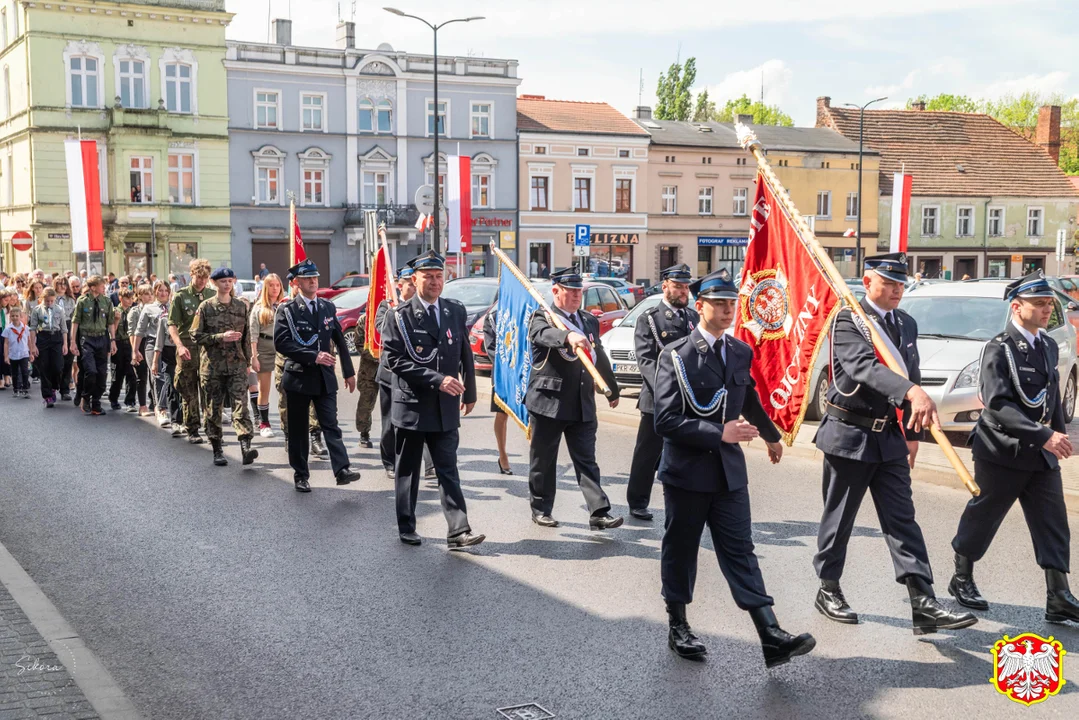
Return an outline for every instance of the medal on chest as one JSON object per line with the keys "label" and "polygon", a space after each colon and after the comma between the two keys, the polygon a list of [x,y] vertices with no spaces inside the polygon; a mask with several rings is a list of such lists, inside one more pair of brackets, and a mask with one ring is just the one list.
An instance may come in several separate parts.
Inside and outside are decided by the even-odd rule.
{"label": "medal on chest", "polygon": [[448,344],[452,345],[454,343],[454,339],[452,333],[449,329],[447,329],[446,334]]}

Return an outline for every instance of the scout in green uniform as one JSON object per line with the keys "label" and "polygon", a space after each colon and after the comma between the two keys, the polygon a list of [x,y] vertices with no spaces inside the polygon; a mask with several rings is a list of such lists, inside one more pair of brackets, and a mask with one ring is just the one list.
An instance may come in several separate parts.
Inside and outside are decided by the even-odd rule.
{"label": "scout in green uniform", "polygon": [[114,309],[111,301],[104,293],[104,280],[95,274],[87,282],[88,292],[81,297],[76,304],[72,319],[71,335],[79,339],[72,349],[74,356],[82,356],[82,394],[84,399],[83,410],[88,414],[104,416],[105,412],[101,405],[101,399],[106,387],[108,364],[108,357],[116,352],[115,335],[116,327]]}
{"label": "scout in green uniform", "polygon": [[235,298],[232,293],[236,275],[230,268],[218,268],[211,276],[216,288],[216,296],[200,304],[191,325],[191,338],[201,351],[200,378],[207,401],[205,429],[213,449],[213,463],[218,466],[228,465],[222,449],[222,409],[227,403],[232,409],[232,424],[240,442],[244,466],[252,463],[259,453],[251,447],[253,429],[248,400],[248,375],[251,359],[248,332],[248,309],[244,302]]}
{"label": "scout in green uniform", "polygon": [[200,390],[199,381],[200,355],[199,348],[193,341],[190,334],[190,327],[200,303],[215,296],[214,288],[207,286],[211,269],[209,261],[200,258],[191,261],[189,268],[192,280],[190,285],[177,292],[168,312],[168,332],[176,348],[176,372],[174,386],[181,398],[183,415],[189,443],[200,444],[204,441],[199,434],[200,416]]}

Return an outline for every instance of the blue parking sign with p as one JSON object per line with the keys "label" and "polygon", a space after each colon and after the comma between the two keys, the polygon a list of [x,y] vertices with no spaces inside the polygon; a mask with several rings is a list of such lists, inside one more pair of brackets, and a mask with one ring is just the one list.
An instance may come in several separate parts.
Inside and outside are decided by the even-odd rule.
{"label": "blue parking sign with p", "polygon": [[577,224],[575,227],[575,246],[586,246],[590,245],[590,225],[582,224]]}

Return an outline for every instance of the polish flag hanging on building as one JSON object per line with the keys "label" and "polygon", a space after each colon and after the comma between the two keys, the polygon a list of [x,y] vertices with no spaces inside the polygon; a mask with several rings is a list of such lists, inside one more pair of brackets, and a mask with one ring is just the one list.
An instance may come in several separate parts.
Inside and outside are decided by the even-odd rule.
{"label": "polish flag hanging on building", "polygon": [[65,152],[70,208],[72,252],[76,253],[97,252],[104,252],[97,142],[93,140],[65,140]]}
{"label": "polish flag hanging on building", "polygon": [[415,225],[416,229],[421,232],[424,232],[432,226],[433,222],[433,216],[422,213],[421,212]]}
{"label": "polish flag hanging on building", "polygon": [[455,155],[447,157],[447,177],[446,200],[448,216],[448,238],[447,251],[451,253],[470,252],[472,248],[471,165],[470,157]]}
{"label": "polish flag hanging on building", "polygon": [[906,252],[908,242],[910,205],[912,185],[912,175],[902,172],[894,173],[890,244],[890,252]]}

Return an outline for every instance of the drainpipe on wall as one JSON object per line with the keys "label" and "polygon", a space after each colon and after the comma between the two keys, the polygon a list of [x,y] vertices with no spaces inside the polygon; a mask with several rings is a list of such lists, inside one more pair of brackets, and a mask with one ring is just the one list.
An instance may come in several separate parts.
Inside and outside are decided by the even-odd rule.
{"label": "drainpipe on wall", "polygon": [[988,277],[988,220],[989,219],[988,212],[991,202],[991,198],[987,198],[985,205],[983,216],[983,267],[979,277]]}
{"label": "drainpipe on wall", "polygon": [[521,268],[521,250],[523,242],[521,237],[520,216],[520,189],[521,185],[520,168],[520,132],[518,128],[516,132],[516,146],[515,150],[516,178],[515,213],[515,221],[517,265]]}

